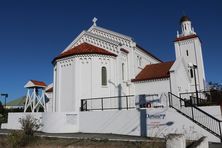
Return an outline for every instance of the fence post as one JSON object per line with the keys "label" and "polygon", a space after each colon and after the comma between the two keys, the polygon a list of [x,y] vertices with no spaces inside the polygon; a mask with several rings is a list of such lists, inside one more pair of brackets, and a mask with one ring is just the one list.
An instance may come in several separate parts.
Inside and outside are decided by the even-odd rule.
{"label": "fence post", "polygon": [[128,111],[128,96],[126,96],[126,105]]}
{"label": "fence post", "polygon": [[170,92],[168,92],[169,105],[170,108],[171,106],[171,97],[170,99],[171,95],[170,97]]}
{"label": "fence post", "polygon": [[191,106],[192,116],[193,121],[194,119],[194,115],[193,110],[193,106]]}
{"label": "fence post", "polygon": [[80,111],[83,111],[83,100],[81,100],[81,104]]}
{"label": "fence post", "polygon": [[222,143],[222,137],[221,124],[220,123],[222,122],[218,121],[219,125],[220,135],[221,138],[220,139]]}
{"label": "fence post", "polygon": [[102,108],[101,109],[103,110],[103,98],[101,98],[101,106]]}
{"label": "fence post", "polygon": [[[180,107],[181,109],[182,106],[182,102],[180,98]],[[181,96],[181,92],[179,95],[179,97],[182,98]]]}

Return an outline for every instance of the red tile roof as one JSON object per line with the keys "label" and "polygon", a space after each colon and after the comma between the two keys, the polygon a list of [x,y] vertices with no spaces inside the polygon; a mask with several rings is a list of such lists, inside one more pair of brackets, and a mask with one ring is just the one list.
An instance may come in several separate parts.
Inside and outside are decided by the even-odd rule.
{"label": "red tile roof", "polygon": [[53,87],[51,87],[44,92],[53,92]]}
{"label": "red tile roof", "polygon": [[159,61],[162,62],[162,60],[161,60],[154,55],[149,52],[145,49],[140,46],[141,45],[136,44],[136,48],[137,47],[143,51],[150,56]]}
{"label": "red tile roof", "polygon": [[177,38],[176,39],[174,42],[185,40],[198,37],[197,35],[193,34],[194,35],[185,36]]}
{"label": "red tile roof", "polygon": [[116,57],[117,55],[110,52],[106,50],[95,46],[87,43],[83,43],[66,51],[60,54],[60,55],[55,58],[54,58],[53,62],[58,59],[60,59],[74,55],[90,54],[96,54],[107,55],[114,56]]}
{"label": "red tile roof", "polygon": [[45,87],[46,86],[45,82],[35,80],[31,80],[31,82],[35,85],[41,86]]}
{"label": "red tile roof", "polygon": [[157,79],[166,78],[170,77],[169,71],[172,66],[174,62],[172,60],[171,62],[167,62],[155,64],[148,65],[137,75],[135,79],[132,80],[132,82],[141,81]]}

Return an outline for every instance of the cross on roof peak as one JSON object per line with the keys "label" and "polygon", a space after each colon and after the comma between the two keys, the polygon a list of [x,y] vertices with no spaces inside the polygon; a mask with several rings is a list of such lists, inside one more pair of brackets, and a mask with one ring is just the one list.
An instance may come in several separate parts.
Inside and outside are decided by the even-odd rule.
{"label": "cross on roof peak", "polygon": [[98,19],[95,17],[94,17],[92,21],[94,26],[96,26],[96,23]]}

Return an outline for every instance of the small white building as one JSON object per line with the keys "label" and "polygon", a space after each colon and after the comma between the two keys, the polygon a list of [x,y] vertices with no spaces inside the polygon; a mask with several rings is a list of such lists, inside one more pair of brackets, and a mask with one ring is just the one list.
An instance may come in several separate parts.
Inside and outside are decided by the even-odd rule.
{"label": "small white building", "polygon": [[[93,20],[93,25],[87,30],[80,33],[63,52],[53,59],[54,71],[54,76],[53,83],[46,87],[46,109],[44,113],[36,113],[32,115],[40,119],[44,126],[40,131],[52,133],[71,133],[75,132],[98,133],[110,133],[162,137],[170,133],[182,133],[189,139],[197,139],[204,135],[209,137],[210,141],[217,141],[222,138],[220,126],[221,114],[219,106],[199,108],[186,102],[184,98],[189,100],[192,97],[205,99],[206,96],[199,92],[205,91],[205,75],[201,44],[200,40],[191,25],[191,21],[187,16],[183,16],[180,21],[181,29],[181,33],[178,32],[174,42],[176,59],[168,62],[164,62],[139,45],[131,37],[97,26],[95,17]],[[30,113],[18,114],[9,114],[8,124],[3,125],[4,128],[15,129],[19,128],[18,118]],[[201,119],[209,119],[212,124],[204,123]],[[180,96],[185,93],[187,96]]]}

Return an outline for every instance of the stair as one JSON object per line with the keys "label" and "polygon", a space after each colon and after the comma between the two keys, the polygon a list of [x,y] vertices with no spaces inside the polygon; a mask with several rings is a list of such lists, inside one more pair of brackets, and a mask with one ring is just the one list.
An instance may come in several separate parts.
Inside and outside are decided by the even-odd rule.
{"label": "stair", "polygon": [[168,93],[169,97],[169,105],[170,107],[175,109],[176,111],[192,121],[196,124],[204,129],[210,133],[217,137],[222,141],[221,121],[194,105],[175,95],[170,92]]}

